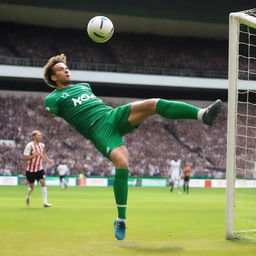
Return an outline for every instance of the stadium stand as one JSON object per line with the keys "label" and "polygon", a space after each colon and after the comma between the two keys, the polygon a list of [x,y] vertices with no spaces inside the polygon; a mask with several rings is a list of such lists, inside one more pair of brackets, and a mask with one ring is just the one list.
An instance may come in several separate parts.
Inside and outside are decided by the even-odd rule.
{"label": "stadium stand", "polygon": [[[88,37],[85,30],[55,28],[0,22],[2,30],[2,39],[0,43],[0,64],[43,67],[48,58],[59,53],[65,53],[68,58],[69,66],[73,69],[136,73],[221,78],[227,78],[227,41],[223,40],[165,37],[151,35],[125,34],[116,33],[108,43],[100,45],[92,42]],[[30,134],[33,129],[42,129],[49,154],[54,160],[54,165],[48,167],[48,175],[54,174],[56,167],[63,159],[67,159],[72,174],[83,173],[87,176],[97,175],[102,176],[113,176],[113,167],[111,162],[102,157],[87,140],[83,139],[75,130],[59,118],[49,119],[45,113],[43,100],[41,96],[27,96],[17,97],[12,95],[6,96],[0,95],[0,141],[14,140],[15,146],[0,144],[0,174],[24,174],[25,164],[22,155],[26,143],[31,139]],[[155,116],[143,122],[137,130],[125,137],[130,153],[130,175],[135,176],[155,176],[168,177],[169,169],[166,159],[171,159],[177,156],[183,160],[187,160],[193,163],[193,176],[221,178],[225,176],[226,124],[226,108],[216,127],[210,129],[195,121],[170,121]],[[105,102],[113,107],[127,103],[132,99],[105,98]],[[208,103],[202,102],[196,102],[201,106]]]}
{"label": "stadium stand", "polygon": [[88,37],[85,30],[67,29],[53,28],[0,22],[3,40],[0,43],[0,64],[22,65],[29,66],[43,66],[48,58],[59,53],[64,53],[68,56],[69,66],[73,69],[136,73],[157,74],[185,76],[227,78],[227,52],[228,43],[224,40],[186,38],[164,37],[151,35],[127,34],[116,33],[108,43],[99,45],[92,42]]}
{"label": "stadium stand", "polygon": [[[113,167],[110,161],[101,156],[94,148],[89,141],[83,138],[70,126],[61,119],[57,118],[49,119],[44,108],[43,97],[39,95],[37,96],[23,96],[7,95],[0,96],[0,140],[14,140],[16,146],[0,145],[0,171],[3,175],[5,170],[10,170],[12,174],[24,174],[25,168],[25,162],[22,158],[23,151],[25,146],[31,139],[30,134],[33,129],[41,129],[44,135],[43,140],[46,144],[46,149],[49,155],[54,161],[54,165],[48,166],[47,171],[48,175],[54,174],[56,167],[63,159],[67,160],[72,174],[76,174],[83,173],[87,176],[109,176],[113,175]],[[138,129],[125,137],[130,154],[130,176],[155,176],[168,177],[169,168],[167,163],[167,159],[173,159],[176,155],[183,160],[187,160],[193,162],[193,176],[221,178],[225,176],[226,125],[226,107],[223,113],[221,114],[215,127],[210,128],[196,121],[184,120],[167,120],[155,115],[142,123]],[[114,107],[123,104],[131,102],[131,99],[110,98],[103,98],[104,102]],[[192,102],[202,107],[207,106],[207,102]]]}

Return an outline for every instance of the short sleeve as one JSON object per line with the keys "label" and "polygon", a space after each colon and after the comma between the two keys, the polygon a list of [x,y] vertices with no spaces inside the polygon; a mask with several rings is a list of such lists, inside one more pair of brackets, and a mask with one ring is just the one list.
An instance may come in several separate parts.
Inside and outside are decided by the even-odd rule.
{"label": "short sleeve", "polygon": [[40,145],[44,151],[45,148],[45,144],[44,143],[40,143]]}
{"label": "short sleeve", "polygon": [[59,109],[56,101],[54,97],[48,96],[45,99],[45,107],[47,111],[54,115],[58,115]]}
{"label": "short sleeve", "polygon": [[24,151],[24,153],[22,153],[26,156],[29,156],[31,152],[31,145],[32,144],[28,143],[25,148]]}

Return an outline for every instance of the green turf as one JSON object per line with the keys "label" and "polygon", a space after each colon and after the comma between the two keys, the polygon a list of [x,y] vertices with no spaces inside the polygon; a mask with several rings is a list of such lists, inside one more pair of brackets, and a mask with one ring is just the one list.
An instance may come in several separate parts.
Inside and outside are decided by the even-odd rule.
{"label": "green turf", "polygon": [[10,187],[0,186],[0,256],[28,256],[32,255],[41,256],[102,256],[131,255],[135,256],[156,255],[188,255],[193,256],[210,255],[219,256],[226,255],[239,256],[243,255],[247,256],[256,255],[256,243],[249,241],[225,241],[225,189],[192,189],[189,195],[168,192],[168,188],[130,188],[128,207],[127,236],[125,241],[117,241],[113,234],[113,223],[116,213],[113,196],[112,188],[108,187],[100,188],[78,187],[71,187],[63,192],[59,187],[48,187],[49,200],[54,206],[50,208],[42,208],[40,188],[36,187],[32,195],[31,207],[25,207],[25,186]]}

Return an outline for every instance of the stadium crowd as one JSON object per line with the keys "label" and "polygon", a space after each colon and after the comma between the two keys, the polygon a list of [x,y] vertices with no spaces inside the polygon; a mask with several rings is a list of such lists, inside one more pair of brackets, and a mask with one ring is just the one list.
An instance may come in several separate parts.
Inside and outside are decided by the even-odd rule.
{"label": "stadium crowd", "polygon": [[228,45],[227,41],[208,39],[185,38],[165,37],[150,35],[128,34],[116,33],[110,41],[104,44],[98,44],[91,41],[87,35],[85,30],[65,29],[6,23],[1,22],[2,39],[0,43],[0,64],[15,64],[33,66],[43,66],[45,62],[49,57],[61,53],[65,53],[68,58],[69,64],[72,69],[103,70],[116,72],[145,73],[188,76],[211,77],[227,78],[227,49]]}
{"label": "stadium crowd", "polygon": [[[97,152],[89,141],[83,138],[70,126],[66,122],[59,118],[49,118],[44,109],[43,97],[41,95],[33,96],[23,94],[22,96],[14,96],[12,95],[0,97],[0,141],[13,141],[13,145],[0,144],[0,168],[2,173],[7,170],[14,174],[24,174],[26,164],[22,158],[25,145],[31,140],[31,131],[35,129],[40,129],[43,133],[43,141],[46,145],[46,151],[52,160],[54,158],[54,164],[47,167],[47,174],[51,175],[55,174],[57,165],[65,159],[70,169],[72,174],[76,174],[83,173],[87,176],[112,176],[114,169],[112,163],[106,159]],[[191,120],[168,120],[156,115],[146,120],[132,133],[125,136],[128,148],[130,152],[130,176],[154,176],[169,177],[169,166],[167,161],[177,157],[183,160],[193,163],[193,176],[216,177],[225,177],[225,169],[226,131],[226,107],[222,114],[221,114],[215,127],[210,128],[197,121]],[[131,99],[103,98],[105,103],[114,107],[131,102]],[[200,107],[204,107],[209,103],[205,102],[192,102]]]}
{"label": "stadium crowd", "polygon": [[[190,76],[215,77],[223,78],[227,77],[227,41],[222,41],[202,39],[165,37],[151,35],[127,34],[120,34],[116,33],[108,43],[100,44],[93,43],[88,37],[85,30],[62,29],[7,23],[0,22],[3,36],[0,42],[0,64],[13,64],[43,67],[48,57],[64,52],[68,56],[69,66],[73,69],[102,70],[117,72],[144,73]],[[25,163],[22,156],[25,145],[31,140],[30,132],[35,129],[41,129],[48,154],[54,160],[54,164],[46,167],[48,175],[56,174],[56,167],[65,159],[73,175],[83,173],[87,176],[111,176],[115,172],[112,164],[97,152],[92,145],[62,120],[58,118],[49,119],[44,109],[43,97],[39,95],[29,96],[0,96],[0,175],[19,174],[25,174]],[[139,128],[125,137],[130,154],[130,176],[152,176],[169,177],[169,167],[167,161],[177,157],[193,164],[193,176],[221,178],[225,177],[226,161],[226,125],[227,111],[225,107],[215,127],[210,128],[196,121],[184,120],[167,120],[157,116],[152,117],[141,124]],[[243,169],[254,169],[253,156],[255,149],[245,153],[244,147],[253,139],[245,141],[244,136],[249,136],[242,126],[238,128],[242,135],[238,138],[239,152],[242,157],[249,161],[238,160],[237,165],[243,177]],[[116,99],[104,98],[105,102],[113,107],[130,102],[132,99]],[[204,107],[210,102],[193,102],[192,104]],[[241,62],[240,70],[248,70],[247,66]],[[246,107],[242,106],[238,109],[244,112]],[[240,116],[240,122],[245,123],[244,119]],[[248,76],[248,72],[239,75]],[[255,127],[255,118],[251,121]],[[256,116],[252,109],[252,116]]]}

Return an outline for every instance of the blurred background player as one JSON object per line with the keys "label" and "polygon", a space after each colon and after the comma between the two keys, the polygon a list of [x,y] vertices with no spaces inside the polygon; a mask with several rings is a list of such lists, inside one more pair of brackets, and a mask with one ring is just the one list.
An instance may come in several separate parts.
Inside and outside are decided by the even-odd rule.
{"label": "blurred background player", "polygon": [[183,177],[184,181],[183,186],[183,192],[185,193],[189,193],[189,183],[192,170],[191,169],[191,165],[190,163],[186,161],[183,167]]}
{"label": "blurred background player", "polygon": [[26,203],[29,207],[30,203],[31,193],[33,192],[34,188],[34,184],[35,180],[39,181],[41,187],[43,203],[43,207],[51,207],[52,205],[48,203],[47,198],[47,189],[45,181],[45,174],[43,164],[43,160],[44,160],[50,164],[52,164],[54,160],[49,159],[49,158],[45,152],[44,153],[45,146],[46,145],[41,142],[42,138],[42,134],[40,130],[34,130],[32,133],[32,137],[33,141],[29,142],[26,146],[23,154],[23,158],[27,161],[26,176],[27,179],[29,184],[26,197]]}
{"label": "blurred background player", "polygon": [[68,186],[65,180],[65,178],[68,174],[69,176],[69,169],[66,163],[64,162],[60,164],[59,164],[57,168],[57,170],[60,180],[60,185],[62,189],[66,189]]}
{"label": "blurred background player", "polygon": [[171,188],[170,187],[170,192],[172,192],[174,188],[174,187],[178,188],[180,183],[181,173],[181,159],[174,158],[176,159],[172,160],[167,160],[167,161],[170,166],[170,174],[171,178],[169,184]]}

